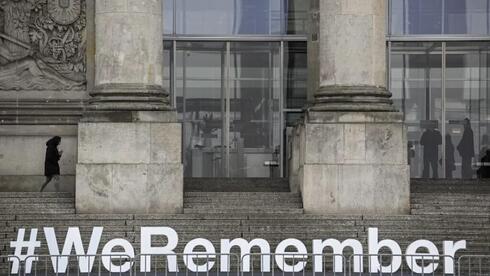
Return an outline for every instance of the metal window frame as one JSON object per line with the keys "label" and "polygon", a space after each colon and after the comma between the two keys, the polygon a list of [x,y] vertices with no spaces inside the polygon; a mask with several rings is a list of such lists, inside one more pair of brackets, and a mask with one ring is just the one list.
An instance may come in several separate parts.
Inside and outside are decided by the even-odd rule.
{"label": "metal window frame", "polygon": [[[470,42],[467,40],[462,40],[440,41],[429,40],[426,42],[440,42],[441,51],[433,52],[441,56],[441,114],[441,127],[440,127],[442,135],[445,136],[447,129],[447,96],[447,60],[448,54],[447,47],[447,43],[454,42]],[[442,173],[441,176],[447,177],[446,172],[446,166],[445,162],[446,158],[446,144],[445,137],[443,137],[442,142],[441,157],[443,161],[441,165],[442,169]],[[405,93],[405,89],[403,89],[402,98],[402,112],[405,118],[405,101],[406,97]],[[392,41],[388,41],[388,50],[390,58],[393,53],[393,48],[391,44]],[[388,82],[388,87],[392,88],[391,87],[392,78],[391,73]],[[392,65],[390,61],[388,71],[392,72],[391,71]],[[421,42],[417,40],[415,41],[398,41],[401,42]],[[490,41],[490,39],[486,40],[477,40],[482,42],[486,42]],[[401,81],[405,82],[407,78],[403,77]],[[407,53],[403,53],[404,56]],[[406,72],[403,70],[403,74]],[[482,68],[481,66],[478,68]]]}
{"label": "metal window frame", "polygon": [[[403,23],[403,29],[404,34],[400,35],[393,35],[392,30],[392,14],[391,10],[392,6],[392,0],[386,0],[387,27],[386,36],[387,41],[461,41],[478,41],[476,40],[485,41],[490,41],[490,34],[487,35],[483,34],[479,35],[475,34],[459,34],[453,35],[444,33],[446,21],[446,17],[445,10],[446,0],[442,1],[441,13],[442,13],[441,17],[442,19],[441,34],[437,34],[417,35],[406,34],[406,23],[404,18]],[[407,0],[404,0],[404,11],[408,13],[408,8],[406,8]],[[490,22],[490,13],[486,20]],[[487,12],[490,12],[490,6],[487,7]],[[404,14],[405,18],[407,14]]]}
{"label": "metal window frame", "polygon": [[[280,177],[284,177],[285,168],[282,161],[284,157],[283,151],[285,147],[284,142],[284,136],[282,132],[285,125],[285,112],[302,112],[302,109],[289,109],[284,106],[285,101],[284,68],[285,41],[302,41],[301,39],[281,40],[276,37],[271,37],[257,41],[242,37],[234,37],[236,39],[224,40],[224,37],[207,39],[201,39],[194,37],[189,40],[181,36],[179,39],[172,39],[172,49],[170,65],[171,79],[171,91],[172,98],[171,102],[176,109],[177,105],[176,94],[177,81],[176,76],[177,42],[187,42],[200,41],[205,42],[216,41],[223,42],[225,45],[224,83],[224,99],[225,113],[228,114],[224,119],[224,129],[223,141],[224,145],[230,144],[230,116],[231,112],[230,108],[231,104],[231,66],[231,43],[236,42],[269,42],[278,43],[279,53],[279,76],[278,80],[279,84],[279,120],[278,124],[279,130],[280,155],[281,160],[280,165]],[[230,178],[230,148],[228,146],[225,148],[224,171],[224,175]],[[184,127],[182,135],[185,136],[185,129]],[[184,150],[184,141],[182,141],[182,147]],[[184,154],[182,151],[182,160],[184,160]],[[182,95],[185,97],[185,88]],[[185,100],[184,101],[184,114],[185,112]],[[272,131],[276,131],[274,126]],[[185,115],[183,120],[186,121]]]}

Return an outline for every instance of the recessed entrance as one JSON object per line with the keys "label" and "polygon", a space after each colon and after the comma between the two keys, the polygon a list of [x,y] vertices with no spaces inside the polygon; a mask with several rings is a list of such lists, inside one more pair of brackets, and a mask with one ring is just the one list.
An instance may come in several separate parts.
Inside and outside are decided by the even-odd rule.
{"label": "recessed entrance", "polygon": [[279,177],[281,173],[281,124],[282,120],[281,97],[281,47],[279,42],[178,42],[176,46],[175,65],[175,90],[178,110],[182,110],[183,134],[183,157],[186,177]]}

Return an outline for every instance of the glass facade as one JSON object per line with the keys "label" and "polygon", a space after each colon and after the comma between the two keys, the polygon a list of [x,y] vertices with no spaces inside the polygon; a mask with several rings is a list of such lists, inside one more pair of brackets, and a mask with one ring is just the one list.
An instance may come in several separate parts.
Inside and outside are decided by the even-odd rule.
{"label": "glass facade", "polygon": [[439,35],[443,34],[448,35],[490,35],[490,0],[390,0],[390,35]]}
{"label": "glass facade", "polygon": [[[174,104],[183,123],[183,156],[186,177],[287,177],[285,161],[288,129],[302,114],[302,109],[306,103],[307,75],[306,25],[309,1],[299,0],[164,0],[165,74],[164,86],[173,94]],[[389,13],[387,42],[389,67],[389,87],[396,105],[403,113],[408,129],[408,143],[407,148],[412,177],[459,178],[475,178],[489,144],[490,103],[489,94],[490,0],[387,0]]]}
{"label": "glass facade", "polygon": [[404,114],[408,130],[408,150],[412,177],[432,178],[476,178],[481,165],[479,161],[484,157],[489,146],[488,140],[490,117],[489,80],[490,42],[391,42],[391,52],[390,85],[396,105]]}
{"label": "glass facade", "polygon": [[302,34],[306,33],[306,24],[309,1],[299,0],[164,0],[164,13],[165,17],[164,28],[164,34],[185,35],[201,35],[216,36],[239,35],[273,35]]}
{"label": "glass facade", "polygon": [[[165,43],[165,55],[175,57],[173,74],[166,68],[168,83],[173,76],[175,105],[183,125],[183,144],[185,176],[192,177],[277,177],[281,176],[282,132],[284,116],[291,118],[296,114],[301,114],[301,110],[293,107],[301,107],[305,102],[306,76],[306,43],[263,42],[243,41],[238,42],[194,41],[177,41],[173,51],[170,42]],[[170,66],[171,62],[164,66]]]}

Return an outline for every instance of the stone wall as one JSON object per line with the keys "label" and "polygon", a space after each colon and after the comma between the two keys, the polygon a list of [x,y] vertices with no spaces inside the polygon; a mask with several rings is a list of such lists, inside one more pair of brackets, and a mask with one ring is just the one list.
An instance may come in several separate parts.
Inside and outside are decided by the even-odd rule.
{"label": "stone wall", "polygon": [[[54,135],[58,135],[62,137],[62,142],[58,148],[64,152],[59,163],[62,176],[61,181],[61,186],[62,191],[74,191],[74,180],[77,151],[76,149],[77,145],[76,126],[2,126],[0,134],[0,191],[38,191],[44,181],[44,160],[46,148],[45,142]],[[51,185],[45,190],[49,191],[54,189]]]}
{"label": "stone wall", "polygon": [[85,108],[88,97],[88,91],[93,86],[94,72],[94,15],[94,0],[65,0],[61,1],[41,0],[6,0],[0,2],[0,191],[37,191],[44,180],[44,160],[47,140],[56,135],[63,137],[60,148],[64,153],[60,161],[63,191],[74,191],[74,180],[77,150],[77,125]]}

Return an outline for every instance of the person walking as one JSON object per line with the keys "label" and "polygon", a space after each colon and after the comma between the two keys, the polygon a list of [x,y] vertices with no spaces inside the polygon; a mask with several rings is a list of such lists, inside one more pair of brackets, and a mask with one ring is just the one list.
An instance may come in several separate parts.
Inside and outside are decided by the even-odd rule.
{"label": "person walking", "polygon": [[462,168],[461,174],[463,179],[471,179],[473,174],[472,163],[472,159],[475,155],[474,148],[474,136],[473,132],[471,128],[470,120],[467,118],[465,118],[463,123],[464,127],[463,135],[461,140],[457,147],[457,149],[462,159]]}
{"label": "person walking", "polygon": [[56,191],[59,191],[59,184],[60,170],[58,162],[61,158],[62,152],[57,149],[61,141],[61,137],[55,136],[46,142],[46,146],[47,146],[45,158],[45,166],[44,173],[46,180],[41,187],[40,192],[42,192],[49,183],[54,179]]}

